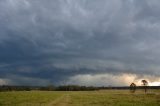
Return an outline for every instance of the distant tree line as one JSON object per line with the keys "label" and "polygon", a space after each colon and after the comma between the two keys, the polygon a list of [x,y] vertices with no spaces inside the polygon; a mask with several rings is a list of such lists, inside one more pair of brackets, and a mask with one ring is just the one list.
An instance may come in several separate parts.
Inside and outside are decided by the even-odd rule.
{"label": "distant tree line", "polygon": [[3,91],[29,91],[33,90],[48,91],[89,91],[98,90],[98,87],[88,86],[90,87],[84,86],[72,85],[60,86],[56,87],[52,85],[46,86],[40,87],[42,86],[14,86],[2,85],[4,86],[0,86],[0,92]]}
{"label": "distant tree line", "polygon": [[136,89],[144,89],[145,93],[147,92],[147,89],[160,89],[160,86],[147,86],[148,84],[148,82],[142,81],[142,86],[136,86],[136,84],[135,83],[131,83],[131,85],[130,86],[118,87],[110,87],[112,86],[104,87],[105,86],[101,87],[87,86],[70,85],[56,86],[51,85],[45,86],[14,86],[4,85],[0,86],[0,92],[9,91],[29,91],[33,90],[46,91],[90,91],[108,89],[112,89],[125,90],[123,89],[129,90],[133,93],[135,93]]}
{"label": "distant tree line", "polygon": [[61,86],[57,87],[57,89],[55,90],[60,91],[89,91],[98,90],[98,87],[88,86],[90,87],[84,86],[72,85],[68,85],[66,86]]}
{"label": "distant tree line", "polygon": [[0,92],[3,91],[29,91],[33,88],[32,87],[28,86],[11,86],[7,85],[4,85],[0,86]]}

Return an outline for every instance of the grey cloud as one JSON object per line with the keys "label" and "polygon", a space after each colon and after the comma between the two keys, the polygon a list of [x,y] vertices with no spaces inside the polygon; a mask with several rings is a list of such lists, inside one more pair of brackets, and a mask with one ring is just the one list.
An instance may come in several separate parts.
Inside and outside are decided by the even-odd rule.
{"label": "grey cloud", "polygon": [[[113,74],[130,73],[140,75],[146,74],[149,75],[160,75],[159,70],[159,64],[160,60],[159,55],[160,39],[159,32],[160,25],[159,16],[159,7],[160,3],[159,0],[116,0],[51,0],[1,0],[0,4],[0,71],[1,73],[0,78],[6,78],[11,80],[17,84],[31,84],[33,78],[44,80],[44,83],[58,83],[64,80],[70,79],[72,77],[80,74],[87,75],[93,75],[105,73]],[[11,76],[18,76],[20,79],[11,78]],[[17,81],[24,78],[25,79],[19,82]]]}

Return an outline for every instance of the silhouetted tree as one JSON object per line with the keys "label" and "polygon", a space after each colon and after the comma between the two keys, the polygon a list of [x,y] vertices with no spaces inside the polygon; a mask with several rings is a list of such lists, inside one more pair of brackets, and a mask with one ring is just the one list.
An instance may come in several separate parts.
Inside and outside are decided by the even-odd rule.
{"label": "silhouetted tree", "polygon": [[149,81],[143,80],[141,82],[143,87],[144,87],[145,94],[147,92],[148,82]]}
{"label": "silhouetted tree", "polygon": [[130,88],[131,93],[135,93],[136,89],[136,84],[135,83],[131,83]]}

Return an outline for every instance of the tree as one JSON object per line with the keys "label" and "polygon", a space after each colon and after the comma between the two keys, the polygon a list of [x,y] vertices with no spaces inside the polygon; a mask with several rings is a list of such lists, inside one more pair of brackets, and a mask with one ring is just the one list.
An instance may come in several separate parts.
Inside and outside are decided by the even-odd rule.
{"label": "tree", "polygon": [[145,92],[146,94],[148,86],[148,81],[144,80],[141,81],[141,82]]}
{"label": "tree", "polygon": [[136,89],[136,84],[135,83],[131,83],[130,88],[131,93],[135,93]]}

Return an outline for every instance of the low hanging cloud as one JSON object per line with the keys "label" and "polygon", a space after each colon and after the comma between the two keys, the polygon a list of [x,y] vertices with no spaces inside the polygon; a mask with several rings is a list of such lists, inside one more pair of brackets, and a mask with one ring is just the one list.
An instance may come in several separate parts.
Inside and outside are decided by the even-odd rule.
{"label": "low hanging cloud", "polygon": [[136,75],[124,74],[120,75],[104,74],[99,74],[93,75],[87,74],[89,75],[78,75],[71,77],[67,83],[68,84],[77,84],[77,83],[81,85],[92,86],[125,86],[130,84],[130,83],[135,81],[136,77]]}
{"label": "low hanging cloud", "polygon": [[12,82],[8,79],[0,79],[0,85],[7,85]]}
{"label": "low hanging cloud", "polygon": [[[139,76],[135,74],[125,74],[127,73],[123,74],[116,75],[110,74],[102,74],[90,75],[92,74],[85,75],[87,74],[83,75],[78,75],[70,77],[68,81],[66,82],[65,83],[66,84],[76,84],[88,86],[129,86],[133,81],[137,86],[141,86],[142,83],[140,82],[144,79],[146,79],[148,81],[149,85],[154,86],[160,86],[160,78],[154,76],[148,75]],[[64,84],[64,82],[64,81],[60,83]]]}
{"label": "low hanging cloud", "polygon": [[[159,65],[160,61],[159,53],[160,55],[160,42],[159,44],[160,36],[160,24],[159,17],[160,1],[158,0],[102,0],[34,0],[0,0],[0,76],[0,84],[5,84],[4,78],[10,82],[7,84],[26,85],[43,85],[54,84],[58,85],[62,82],[65,81],[71,84],[84,84],[86,85],[91,84],[100,86],[101,85],[125,85],[129,84],[125,80],[129,74],[146,78],[145,76],[155,76],[147,78],[150,82],[159,81],[160,71]],[[93,79],[94,83],[86,82],[82,79],[86,78]],[[122,80],[119,82],[115,81],[115,77]],[[125,75],[123,78],[119,77],[121,75]]]}

